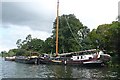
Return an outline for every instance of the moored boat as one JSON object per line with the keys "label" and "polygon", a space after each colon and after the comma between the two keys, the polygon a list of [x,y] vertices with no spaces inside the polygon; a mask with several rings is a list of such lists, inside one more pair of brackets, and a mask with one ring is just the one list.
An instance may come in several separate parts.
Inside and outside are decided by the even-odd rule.
{"label": "moored boat", "polygon": [[11,56],[13,57],[5,57],[5,61],[15,61],[15,56]]}
{"label": "moored boat", "polygon": [[35,57],[36,56],[27,57],[23,56],[19,56],[15,58],[15,61],[20,63],[31,64],[37,64],[37,60],[38,60],[37,56]]}
{"label": "moored boat", "polygon": [[28,64],[38,64],[38,53],[33,52],[32,54],[31,52],[31,56],[16,56],[15,58],[15,62],[23,63]]}
{"label": "moored boat", "polygon": [[110,55],[106,54],[105,55],[102,51],[98,51],[95,49],[91,49],[93,50],[88,50],[76,52],[66,53],[60,54],[56,57],[40,57],[39,60],[40,58],[40,63],[43,64],[53,64],[68,65],[80,65],[78,66],[82,65],[80,66],[87,65],[101,65],[102,67],[102,65],[110,60]]}

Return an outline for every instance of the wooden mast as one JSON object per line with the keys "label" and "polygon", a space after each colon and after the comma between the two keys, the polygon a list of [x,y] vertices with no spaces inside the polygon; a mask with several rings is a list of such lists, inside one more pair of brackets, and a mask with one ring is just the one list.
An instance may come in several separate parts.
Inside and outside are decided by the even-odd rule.
{"label": "wooden mast", "polygon": [[56,31],[56,56],[58,56],[58,29],[59,25],[58,27],[59,23],[59,16],[58,18],[59,14],[59,0],[57,2],[57,18]]}

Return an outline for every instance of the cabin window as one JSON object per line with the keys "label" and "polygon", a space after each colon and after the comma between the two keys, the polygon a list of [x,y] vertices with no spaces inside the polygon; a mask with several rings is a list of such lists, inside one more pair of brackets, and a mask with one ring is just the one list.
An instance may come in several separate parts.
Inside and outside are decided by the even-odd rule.
{"label": "cabin window", "polygon": [[79,59],[79,56],[76,58]]}
{"label": "cabin window", "polygon": [[83,58],[81,55],[81,60]]}
{"label": "cabin window", "polygon": [[89,57],[89,59],[92,59],[92,57]]}

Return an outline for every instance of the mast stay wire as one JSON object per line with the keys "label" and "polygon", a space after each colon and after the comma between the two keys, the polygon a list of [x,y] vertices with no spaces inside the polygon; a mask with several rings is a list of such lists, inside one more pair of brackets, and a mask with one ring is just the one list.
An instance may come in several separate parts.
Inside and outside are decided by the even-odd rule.
{"label": "mast stay wire", "polygon": [[65,19],[70,30],[70,31],[72,34],[74,38],[80,47],[82,47],[79,42],[76,38],[75,35],[74,35],[72,30],[66,17],[65,15]]}

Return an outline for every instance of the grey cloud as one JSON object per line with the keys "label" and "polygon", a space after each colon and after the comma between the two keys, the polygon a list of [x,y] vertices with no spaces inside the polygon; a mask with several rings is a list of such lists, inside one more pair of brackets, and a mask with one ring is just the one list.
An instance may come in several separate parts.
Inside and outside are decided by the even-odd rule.
{"label": "grey cloud", "polygon": [[[32,9],[27,8],[30,10],[23,9],[25,8],[23,7],[27,7],[24,5],[21,7],[20,6],[21,4],[29,4],[29,1],[28,3],[22,2],[2,2],[2,23],[5,24],[10,24],[8,23],[18,25],[24,25],[28,26],[32,29],[35,30],[39,30],[44,31],[51,32],[52,28],[52,24],[54,24],[51,22],[55,21],[52,19],[54,19],[54,15],[53,14],[49,14],[49,11],[46,15],[46,11],[45,13],[42,7],[39,9],[42,10],[38,13],[32,12]],[[29,6],[27,5],[27,6],[28,8]]]}
{"label": "grey cloud", "polygon": [[118,3],[118,21],[120,21],[120,0]]}
{"label": "grey cloud", "polygon": [[118,3],[118,14],[120,17],[120,0]]}

